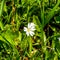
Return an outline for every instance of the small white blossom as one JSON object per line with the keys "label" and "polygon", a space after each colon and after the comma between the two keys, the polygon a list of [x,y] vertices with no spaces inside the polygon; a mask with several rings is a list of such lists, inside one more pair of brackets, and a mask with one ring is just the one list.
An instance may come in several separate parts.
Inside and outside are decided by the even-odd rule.
{"label": "small white blossom", "polygon": [[36,33],[33,32],[37,29],[35,29],[35,24],[33,23],[28,23],[28,27],[24,27],[24,30],[26,33],[28,37],[29,35],[32,36]]}

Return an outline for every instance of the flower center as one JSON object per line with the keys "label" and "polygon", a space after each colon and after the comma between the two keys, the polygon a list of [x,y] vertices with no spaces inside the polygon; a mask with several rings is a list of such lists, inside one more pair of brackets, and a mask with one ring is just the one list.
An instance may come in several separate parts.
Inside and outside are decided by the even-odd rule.
{"label": "flower center", "polygon": [[30,28],[28,28],[27,31],[30,32]]}

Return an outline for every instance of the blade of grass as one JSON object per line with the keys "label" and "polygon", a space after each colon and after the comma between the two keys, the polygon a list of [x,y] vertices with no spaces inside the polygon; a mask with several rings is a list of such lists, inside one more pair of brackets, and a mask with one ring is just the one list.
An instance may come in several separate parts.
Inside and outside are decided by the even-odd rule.
{"label": "blade of grass", "polygon": [[11,36],[8,35],[8,33],[6,34],[4,35],[6,36],[2,35],[0,36],[0,40],[10,45],[16,53],[17,55],[16,54],[16,59],[19,59],[19,53],[17,49],[16,50],[14,42],[11,37]]}
{"label": "blade of grass", "polygon": [[3,0],[0,7],[0,18],[2,15],[3,10],[4,6],[3,8],[4,4],[4,1],[6,0]]}
{"label": "blade of grass", "polygon": [[0,22],[0,27],[2,31],[3,29],[3,24],[1,20]]}
{"label": "blade of grass", "polygon": [[8,42],[0,35],[0,40],[6,43]]}
{"label": "blade of grass", "polygon": [[2,12],[3,12],[4,0],[3,0],[0,7],[0,27],[3,31],[3,25],[1,21]]}
{"label": "blade of grass", "polygon": [[48,14],[47,18],[46,18],[44,26],[48,23],[55,14],[54,12],[57,10],[58,11],[60,9],[57,9],[60,3],[60,0],[58,0],[57,4],[55,6]]}
{"label": "blade of grass", "polygon": [[42,27],[44,26],[44,1],[45,0],[41,1],[41,15]]}

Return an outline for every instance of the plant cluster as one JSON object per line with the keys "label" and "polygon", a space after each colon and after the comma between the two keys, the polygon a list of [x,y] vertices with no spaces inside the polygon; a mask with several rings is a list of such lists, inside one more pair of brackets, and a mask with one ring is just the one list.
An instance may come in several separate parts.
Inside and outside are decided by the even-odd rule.
{"label": "plant cluster", "polygon": [[60,60],[60,0],[0,0],[0,60]]}

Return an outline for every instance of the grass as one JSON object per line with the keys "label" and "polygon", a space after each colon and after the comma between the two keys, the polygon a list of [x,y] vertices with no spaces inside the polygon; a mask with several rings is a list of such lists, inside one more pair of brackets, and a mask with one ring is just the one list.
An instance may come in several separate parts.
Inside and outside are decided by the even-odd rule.
{"label": "grass", "polygon": [[[12,0],[14,1],[10,0],[0,0],[0,60],[60,60],[60,40],[58,39],[60,36],[60,0],[50,0],[52,1],[48,0]],[[25,32],[24,31],[24,27],[28,25],[28,23],[29,23],[32,22],[36,25],[35,35],[31,37],[32,36],[27,36]]]}

